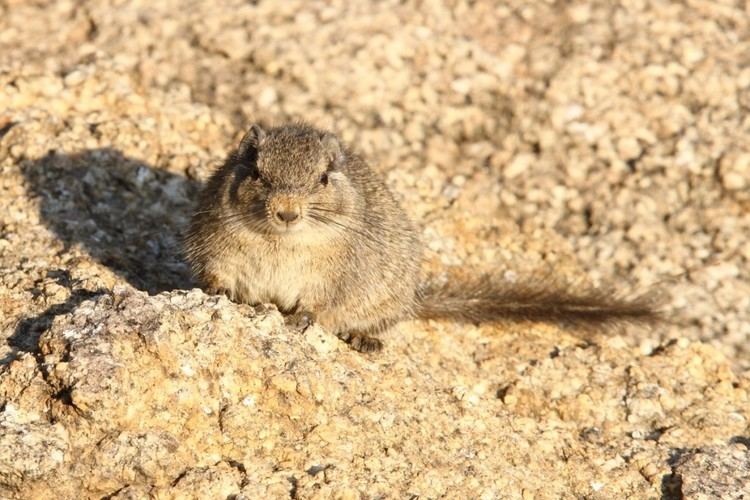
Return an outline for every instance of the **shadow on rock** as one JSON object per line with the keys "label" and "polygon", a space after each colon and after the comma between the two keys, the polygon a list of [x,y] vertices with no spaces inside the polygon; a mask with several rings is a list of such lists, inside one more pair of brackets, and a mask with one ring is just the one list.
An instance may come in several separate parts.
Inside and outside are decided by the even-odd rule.
{"label": "shadow on rock", "polygon": [[80,245],[96,260],[111,269],[135,287],[152,293],[190,286],[189,270],[181,255],[180,239],[189,219],[193,200],[199,185],[183,176],[155,168],[135,159],[126,157],[116,149],[91,149],[71,156],[53,152],[38,160],[26,164],[23,171],[29,185],[30,194],[40,199],[42,219],[68,247]]}
{"label": "shadow on rock", "polygon": [[71,295],[65,302],[53,305],[37,316],[27,318],[19,322],[13,335],[8,338],[8,343],[15,351],[6,359],[0,360],[0,364],[6,363],[15,358],[17,351],[28,352],[36,352],[39,348],[39,340],[42,334],[51,326],[52,322],[57,316],[69,313],[80,305],[84,301],[107,292],[104,290],[98,290],[94,291],[82,289],[74,291]]}
{"label": "shadow on rock", "polygon": [[675,469],[681,458],[690,452],[692,450],[685,448],[675,448],[670,451],[670,456],[667,462],[671,468],[672,472],[663,476],[661,483],[661,500],[680,500],[683,498],[682,491],[682,478]]}

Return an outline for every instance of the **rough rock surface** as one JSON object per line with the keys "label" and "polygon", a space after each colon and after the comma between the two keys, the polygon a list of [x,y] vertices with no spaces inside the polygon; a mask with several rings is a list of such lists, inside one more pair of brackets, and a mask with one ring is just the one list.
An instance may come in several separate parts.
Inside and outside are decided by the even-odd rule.
{"label": "rough rock surface", "polygon": [[[477,332],[458,336],[442,328],[425,329],[406,324],[388,336],[387,349],[379,356],[362,357],[316,326],[296,335],[287,331],[280,313],[232,305],[226,298],[209,297],[197,290],[148,295],[124,285],[82,301],[73,312],[57,315],[40,338],[38,354],[22,353],[1,375],[4,403],[0,449],[17,457],[0,459],[0,493],[23,498],[63,498],[144,495],[165,499],[198,492],[203,499],[243,495],[247,498],[348,498],[401,496],[487,498],[532,496],[589,498],[646,497],[668,492],[672,450],[724,443],[747,432],[748,394],[720,354],[710,347],[682,340],[644,357],[615,337],[595,346],[558,341],[552,352],[549,335],[485,337]],[[682,486],[694,491],[695,471],[705,463],[681,464]],[[724,468],[736,485],[747,479],[747,469]]]}
{"label": "rough rock surface", "polygon": [[683,498],[707,500],[719,498],[724,499],[742,499],[750,497],[750,440],[744,439],[737,439],[737,444],[733,446],[715,446],[687,452],[678,459],[673,475],[674,480],[678,482]]}
{"label": "rough rock surface", "polygon": [[[732,498],[747,477],[750,345],[750,14],[742,2],[554,2],[496,1],[346,2],[0,1],[0,334],[0,498],[280,497],[315,498],[441,497],[472,498],[697,498],[720,490]],[[468,272],[491,269],[511,279],[552,271],[571,280],[613,281],[625,289],[661,284],[671,289],[675,324],[648,331],[632,329],[584,342],[556,328],[523,324],[474,327],[439,323],[404,323],[386,336],[386,351],[374,356],[357,355],[316,327],[302,333],[286,330],[277,311],[239,306],[192,288],[178,246],[197,188],[250,122],[277,123],[300,118],[336,130],[379,168],[421,226],[430,270],[460,263]]]}

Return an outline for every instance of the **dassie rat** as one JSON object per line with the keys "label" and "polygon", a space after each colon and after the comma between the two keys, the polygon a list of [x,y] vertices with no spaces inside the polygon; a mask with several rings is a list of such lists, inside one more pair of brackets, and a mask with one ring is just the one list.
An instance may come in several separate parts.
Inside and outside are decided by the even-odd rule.
{"label": "dassie rat", "polygon": [[186,240],[186,253],[197,281],[210,292],[227,294],[231,300],[252,304],[273,303],[284,313],[303,321],[315,320],[359,351],[373,351],[382,347],[375,335],[405,318],[446,319],[476,322],[510,319],[570,323],[581,326],[600,326],[615,322],[648,322],[658,315],[648,295],[627,300],[601,289],[570,289],[545,280],[513,285],[486,276],[467,281],[440,283],[420,275],[422,248],[416,230],[379,175],[331,133],[298,123],[266,130],[254,124],[225,163],[211,176],[202,192]]}

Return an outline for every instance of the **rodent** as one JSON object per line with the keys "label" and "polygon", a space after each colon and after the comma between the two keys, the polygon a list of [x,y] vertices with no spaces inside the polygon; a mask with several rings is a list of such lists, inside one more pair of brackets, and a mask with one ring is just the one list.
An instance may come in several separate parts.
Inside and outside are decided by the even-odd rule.
{"label": "rodent", "polygon": [[659,311],[651,293],[627,299],[600,288],[560,286],[555,280],[533,280],[523,284],[509,284],[489,276],[444,283],[421,275],[422,245],[415,226],[379,176],[356,154],[342,143],[335,134],[302,123],[266,129],[253,124],[222,166],[210,177],[202,191],[185,240],[185,253],[197,282],[208,292],[226,294],[234,301],[251,304],[274,303],[281,312],[302,323],[316,321],[360,352],[376,351],[383,345],[376,335],[404,318],[441,319],[475,322],[511,319],[551,322],[596,327],[623,322],[652,322],[658,320]]}

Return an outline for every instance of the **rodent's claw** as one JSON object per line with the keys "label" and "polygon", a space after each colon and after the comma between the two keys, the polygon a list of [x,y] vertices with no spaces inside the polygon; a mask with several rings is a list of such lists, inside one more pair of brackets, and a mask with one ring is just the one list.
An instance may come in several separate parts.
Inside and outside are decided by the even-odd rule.
{"label": "rodent's claw", "polygon": [[231,300],[231,294],[229,290],[225,288],[221,287],[207,287],[204,292],[210,295],[223,295],[227,297]]}
{"label": "rodent's claw", "polygon": [[286,316],[285,320],[285,324],[300,331],[304,331],[316,321],[316,317],[315,314],[309,311],[302,311]]}
{"label": "rodent's claw", "polygon": [[380,351],[383,346],[382,342],[378,338],[355,332],[345,332],[338,335],[340,339],[348,343],[351,348],[362,353],[366,353]]}

